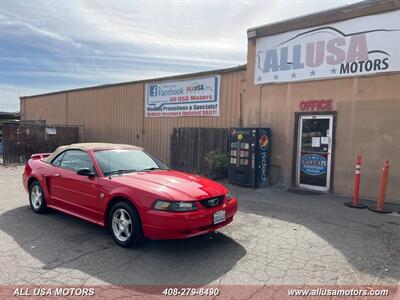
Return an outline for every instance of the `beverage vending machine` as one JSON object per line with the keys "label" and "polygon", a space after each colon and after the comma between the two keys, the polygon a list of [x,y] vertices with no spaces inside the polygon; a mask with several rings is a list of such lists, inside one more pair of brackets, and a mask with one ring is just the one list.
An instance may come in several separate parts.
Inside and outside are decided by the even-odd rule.
{"label": "beverage vending machine", "polygon": [[230,162],[228,172],[229,181],[234,184],[252,187],[256,188],[262,186],[268,185],[270,172],[270,168],[271,132],[270,128],[231,128],[230,133],[229,153],[230,157]]}

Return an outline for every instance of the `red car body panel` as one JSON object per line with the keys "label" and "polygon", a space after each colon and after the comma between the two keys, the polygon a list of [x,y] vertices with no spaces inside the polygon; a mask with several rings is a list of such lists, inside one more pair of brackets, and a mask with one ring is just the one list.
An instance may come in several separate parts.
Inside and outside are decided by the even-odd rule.
{"label": "red car body panel", "polygon": [[[81,176],[70,170],[52,165],[42,160],[49,154],[36,154],[26,163],[23,178],[24,187],[28,191],[30,181],[35,180],[40,181],[45,197],[47,206],[102,226],[107,226],[107,213],[116,199],[124,198],[132,203],[137,210],[141,219],[144,236],[151,239],[176,239],[185,238],[213,231],[230,223],[237,210],[238,204],[236,198],[226,199],[225,195],[228,191],[225,187],[214,181],[200,176],[172,170],[159,170],[131,173],[113,177],[104,176],[95,158],[92,150],[86,151],[93,162],[98,175],[93,177]],[[157,199],[175,201],[196,201],[198,210],[187,212],[175,212],[154,210],[153,205]],[[198,201],[216,197],[223,197],[222,203],[215,207],[207,208]],[[226,222],[213,225],[213,213],[222,209],[226,212]]]}

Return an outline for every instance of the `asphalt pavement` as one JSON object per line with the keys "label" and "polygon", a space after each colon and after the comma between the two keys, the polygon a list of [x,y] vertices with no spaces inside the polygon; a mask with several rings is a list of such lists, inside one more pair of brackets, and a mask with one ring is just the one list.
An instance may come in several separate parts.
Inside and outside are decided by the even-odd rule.
{"label": "asphalt pavement", "polygon": [[10,168],[0,167],[0,284],[165,284],[169,285],[245,284],[398,284],[400,277],[400,214],[382,215],[365,210],[349,209],[342,204],[348,199],[329,194],[319,195],[302,195],[291,193],[281,187],[271,187],[256,190],[227,185],[239,199],[239,211],[233,223],[215,234],[183,240],[149,241],[136,249],[124,249],[115,244],[106,230],[99,227],[55,211],[42,215],[34,214],[28,204],[28,197],[21,184],[22,167]]}

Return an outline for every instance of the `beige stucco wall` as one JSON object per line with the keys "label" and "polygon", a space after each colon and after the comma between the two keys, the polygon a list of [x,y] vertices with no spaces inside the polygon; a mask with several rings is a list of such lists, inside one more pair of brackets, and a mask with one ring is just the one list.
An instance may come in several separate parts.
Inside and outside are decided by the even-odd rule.
{"label": "beige stucco wall", "polygon": [[244,122],[246,126],[264,126],[272,128],[272,171],[273,182],[290,186],[292,173],[294,130],[294,118],[295,112],[300,112],[299,106],[300,100],[319,99],[333,99],[333,110],[337,112],[336,133],[333,168],[333,192],[348,195],[352,194],[354,174],[354,159],[359,152],[363,155],[361,190],[361,197],[376,199],[378,191],[380,174],[384,160],[390,160],[390,175],[386,199],[393,202],[400,202],[400,74],[396,74],[342,79],[320,80],[285,84],[254,85],[255,43],[250,40],[248,47],[246,102],[244,109]]}

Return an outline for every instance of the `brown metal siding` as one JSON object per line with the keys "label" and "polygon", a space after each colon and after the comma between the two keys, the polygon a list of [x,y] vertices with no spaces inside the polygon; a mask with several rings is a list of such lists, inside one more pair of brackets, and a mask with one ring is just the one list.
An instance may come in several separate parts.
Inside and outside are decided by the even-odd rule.
{"label": "brown metal siding", "polygon": [[21,99],[21,120],[45,120],[49,123],[56,124],[65,124],[66,112],[66,94],[58,94],[51,97],[43,96],[31,99]]}
{"label": "brown metal siding", "polygon": [[[83,125],[85,129],[85,141],[92,142],[98,141],[105,142],[126,143],[141,146],[158,156],[164,161],[169,162],[170,136],[174,127],[230,127],[239,125],[240,111],[240,93],[244,94],[246,75],[246,71],[242,69],[221,74],[220,113],[220,117],[191,117],[169,118],[144,118],[144,96],[145,82],[139,82],[130,84],[91,89],[85,89],[29,98],[25,97],[21,99],[22,119],[27,120],[43,119],[50,123],[72,125]],[[196,75],[178,80],[196,78]]]}
{"label": "brown metal siding", "polygon": [[110,88],[77,91],[68,93],[68,124],[77,124],[85,126],[85,139],[89,142],[106,142],[127,143],[141,146],[141,134],[143,115],[143,84],[134,84],[132,85],[117,86]]}

